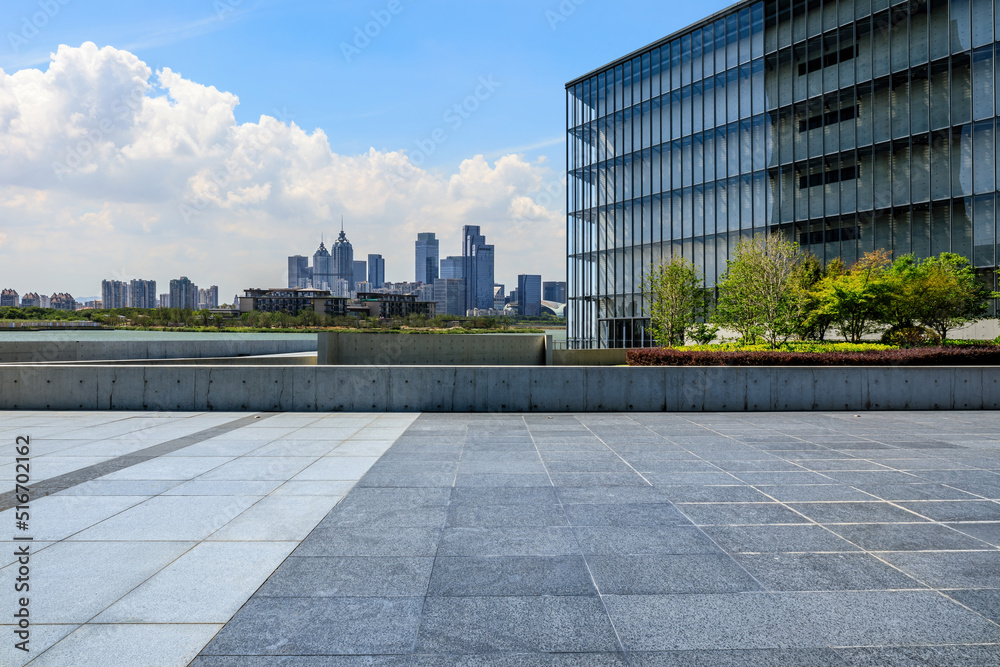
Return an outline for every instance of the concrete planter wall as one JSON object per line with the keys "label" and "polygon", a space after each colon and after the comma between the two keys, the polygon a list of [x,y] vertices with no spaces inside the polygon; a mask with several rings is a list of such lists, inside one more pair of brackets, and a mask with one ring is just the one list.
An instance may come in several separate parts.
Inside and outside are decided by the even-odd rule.
{"label": "concrete planter wall", "polygon": [[410,333],[404,334],[326,332],[318,334],[318,365],[364,365],[368,366],[429,365],[470,366],[499,365],[504,366],[547,365],[547,350],[551,350],[551,337],[545,335],[515,334],[428,334]]}
{"label": "concrete planter wall", "polygon": [[0,336],[0,363],[74,362],[78,361],[231,357],[307,352],[316,350],[316,340],[311,338],[257,339],[212,339],[153,341],[5,341]]}
{"label": "concrete planter wall", "polygon": [[571,412],[580,411],[762,411],[963,410],[1000,409],[1000,367],[797,367],[640,367],[338,366],[48,366],[0,366],[0,409],[106,410],[337,411]]}

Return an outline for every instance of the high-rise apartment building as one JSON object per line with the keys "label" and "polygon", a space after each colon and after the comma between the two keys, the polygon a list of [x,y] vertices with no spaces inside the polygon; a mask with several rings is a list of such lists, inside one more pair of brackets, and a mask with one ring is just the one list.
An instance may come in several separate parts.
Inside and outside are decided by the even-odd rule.
{"label": "high-rise apartment building", "polygon": [[[342,223],[342,229],[338,238],[334,245],[331,253],[333,262],[334,280],[334,285],[337,286],[341,280],[346,281],[348,292],[354,291],[355,275],[355,267],[354,262],[353,247],[347,238],[343,228],[343,221]],[[342,288],[335,287],[335,291],[343,291]]]}
{"label": "high-rise apartment building", "polygon": [[303,288],[310,287],[312,277],[308,257],[299,255],[288,257],[288,288]]}
{"label": "high-rise apartment building", "polygon": [[433,284],[439,276],[438,270],[440,254],[439,249],[439,242],[433,233],[419,232],[415,244],[415,282],[421,282],[425,284]]}
{"label": "high-rise apartment building", "polygon": [[0,307],[17,307],[19,304],[19,295],[14,289],[3,289],[0,293]]}
{"label": "high-rise apartment building", "polygon": [[169,293],[164,293],[159,295],[157,307],[162,308],[170,308],[170,297]]}
{"label": "high-rise apartment building", "polygon": [[218,307],[218,286],[212,286],[206,289],[198,289],[198,308],[203,310]]}
{"label": "high-rise apartment building", "polygon": [[368,282],[373,289],[379,289],[383,287],[385,283],[385,265],[384,258],[379,254],[368,254]]}
{"label": "high-rise apartment building", "polygon": [[565,281],[545,281],[542,286],[542,300],[560,303],[566,303],[566,290],[567,286]]}
{"label": "high-rise apartment building", "polygon": [[73,296],[67,293],[56,293],[52,295],[51,294],[49,307],[57,310],[74,311],[76,310],[77,304]]}
{"label": "high-rise apartment building", "polygon": [[21,297],[21,307],[25,308],[32,307],[41,307],[41,297],[36,293],[31,292],[26,294]]}
{"label": "high-rise apartment building", "polygon": [[129,288],[129,305],[134,308],[139,308],[150,309],[156,307],[156,281],[148,280],[135,279],[130,281]]}
{"label": "high-rise apartment building", "polygon": [[110,280],[103,280],[101,290],[102,297],[101,298],[103,308],[108,309],[124,308],[129,306],[129,284],[123,281]]}
{"label": "high-rise apartment building", "polygon": [[480,226],[466,225],[463,229],[463,243],[464,277],[466,281],[466,309],[481,308],[485,309],[492,308],[493,302],[494,267],[494,246],[486,244],[485,236],[480,233]]}
{"label": "high-rise apartment building", "polygon": [[542,280],[540,275],[519,275],[517,292],[518,296],[518,314],[525,316],[539,316],[541,313]]}
{"label": "high-rise apartment building", "polygon": [[170,295],[169,299],[171,308],[185,309],[194,310],[198,309],[199,301],[199,294],[197,285],[186,277],[170,280]]}
{"label": "high-rise apartment building", "polygon": [[767,0],[740,3],[567,84],[568,193],[567,208],[568,296],[568,341],[571,347],[619,347],[649,345],[648,308],[640,290],[648,268],[673,255],[691,259],[704,272],[709,286],[715,285],[740,238],[759,233],[781,233],[826,262],[838,257],[850,264],[866,252],[884,248],[897,257],[910,252],[921,258],[949,250],[970,258],[985,283],[996,286],[997,253],[996,210],[998,80],[996,43],[1000,14],[989,0],[928,0],[857,2]]}

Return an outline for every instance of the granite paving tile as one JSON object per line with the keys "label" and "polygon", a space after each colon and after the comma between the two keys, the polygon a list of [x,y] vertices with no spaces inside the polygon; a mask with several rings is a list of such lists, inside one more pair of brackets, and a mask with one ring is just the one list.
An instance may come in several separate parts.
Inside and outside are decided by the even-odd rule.
{"label": "granite paving tile", "polygon": [[581,552],[572,528],[566,527],[503,527],[475,528],[462,527],[443,529],[438,556],[538,556],[575,555]]}
{"label": "granite paving tile", "polygon": [[768,554],[745,554],[737,556],[736,561],[768,590],[779,591],[883,590],[892,589],[920,589],[927,588],[918,582],[870,555],[862,553],[774,553]]}
{"label": "granite paving tile", "polygon": [[202,655],[352,655],[410,654],[414,649],[424,601],[419,597],[367,597],[289,598],[253,597],[203,650]]}
{"label": "granite paving tile", "polygon": [[456,596],[475,597],[498,596],[584,596],[598,594],[583,556],[551,556],[547,557],[440,557],[436,559],[427,594],[434,596]]}
{"label": "granite paving tile", "polygon": [[263,585],[257,593],[257,597],[419,597],[426,594],[434,561],[432,557],[293,557],[285,561]]}
{"label": "granite paving tile", "polygon": [[991,643],[1000,642],[1000,627],[977,614],[934,592],[888,591],[855,592],[783,593],[777,594],[777,599],[795,616],[821,634],[831,647]]}
{"label": "granite paving tile", "polygon": [[763,587],[735,561],[726,554],[701,554],[693,555],[606,555],[588,556],[587,561],[596,584],[603,595],[659,595],[685,593],[732,593],[748,591],[762,591]]}
{"label": "granite paving tile", "polygon": [[619,647],[614,630],[599,599],[594,596],[516,596],[512,597],[430,597],[425,601],[417,646],[417,652],[484,653],[507,651],[563,652],[615,652]]}

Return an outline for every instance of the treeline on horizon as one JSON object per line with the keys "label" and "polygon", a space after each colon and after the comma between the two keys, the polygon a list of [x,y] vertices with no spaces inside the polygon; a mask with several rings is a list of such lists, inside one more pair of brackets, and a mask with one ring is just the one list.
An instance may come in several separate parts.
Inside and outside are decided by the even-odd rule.
{"label": "treeline on horizon", "polygon": [[343,316],[329,316],[307,311],[296,316],[285,312],[268,313],[257,311],[242,314],[238,317],[225,316],[206,310],[195,310],[171,308],[141,309],[137,308],[95,309],[72,311],[33,307],[0,307],[0,321],[89,321],[116,328],[164,328],[213,327],[221,329],[242,328],[281,328],[343,327],[352,328],[448,328],[458,322],[461,327],[472,329],[502,329],[517,323],[545,323],[562,324],[565,320],[548,314],[535,317],[510,316],[498,317],[465,317],[450,315],[438,315],[432,318],[422,315],[395,318],[383,322],[375,318],[362,318],[351,315]]}

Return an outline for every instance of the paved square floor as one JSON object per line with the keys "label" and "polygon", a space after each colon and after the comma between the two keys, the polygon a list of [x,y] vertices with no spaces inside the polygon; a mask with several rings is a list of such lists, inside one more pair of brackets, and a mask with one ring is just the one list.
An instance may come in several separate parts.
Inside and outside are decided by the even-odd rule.
{"label": "paved square floor", "polygon": [[[33,656],[35,665],[197,665],[203,667],[286,665],[1000,665],[1000,413],[938,412],[933,413],[603,414],[559,415],[327,415],[0,413],[0,493],[13,487],[13,438],[32,435],[36,481],[47,475],[53,494],[33,502]],[[5,555],[0,572],[0,610],[13,612],[13,558]],[[0,664],[21,664],[7,626]],[[14,533],[11,510],[0,513],[0,537]]]}

